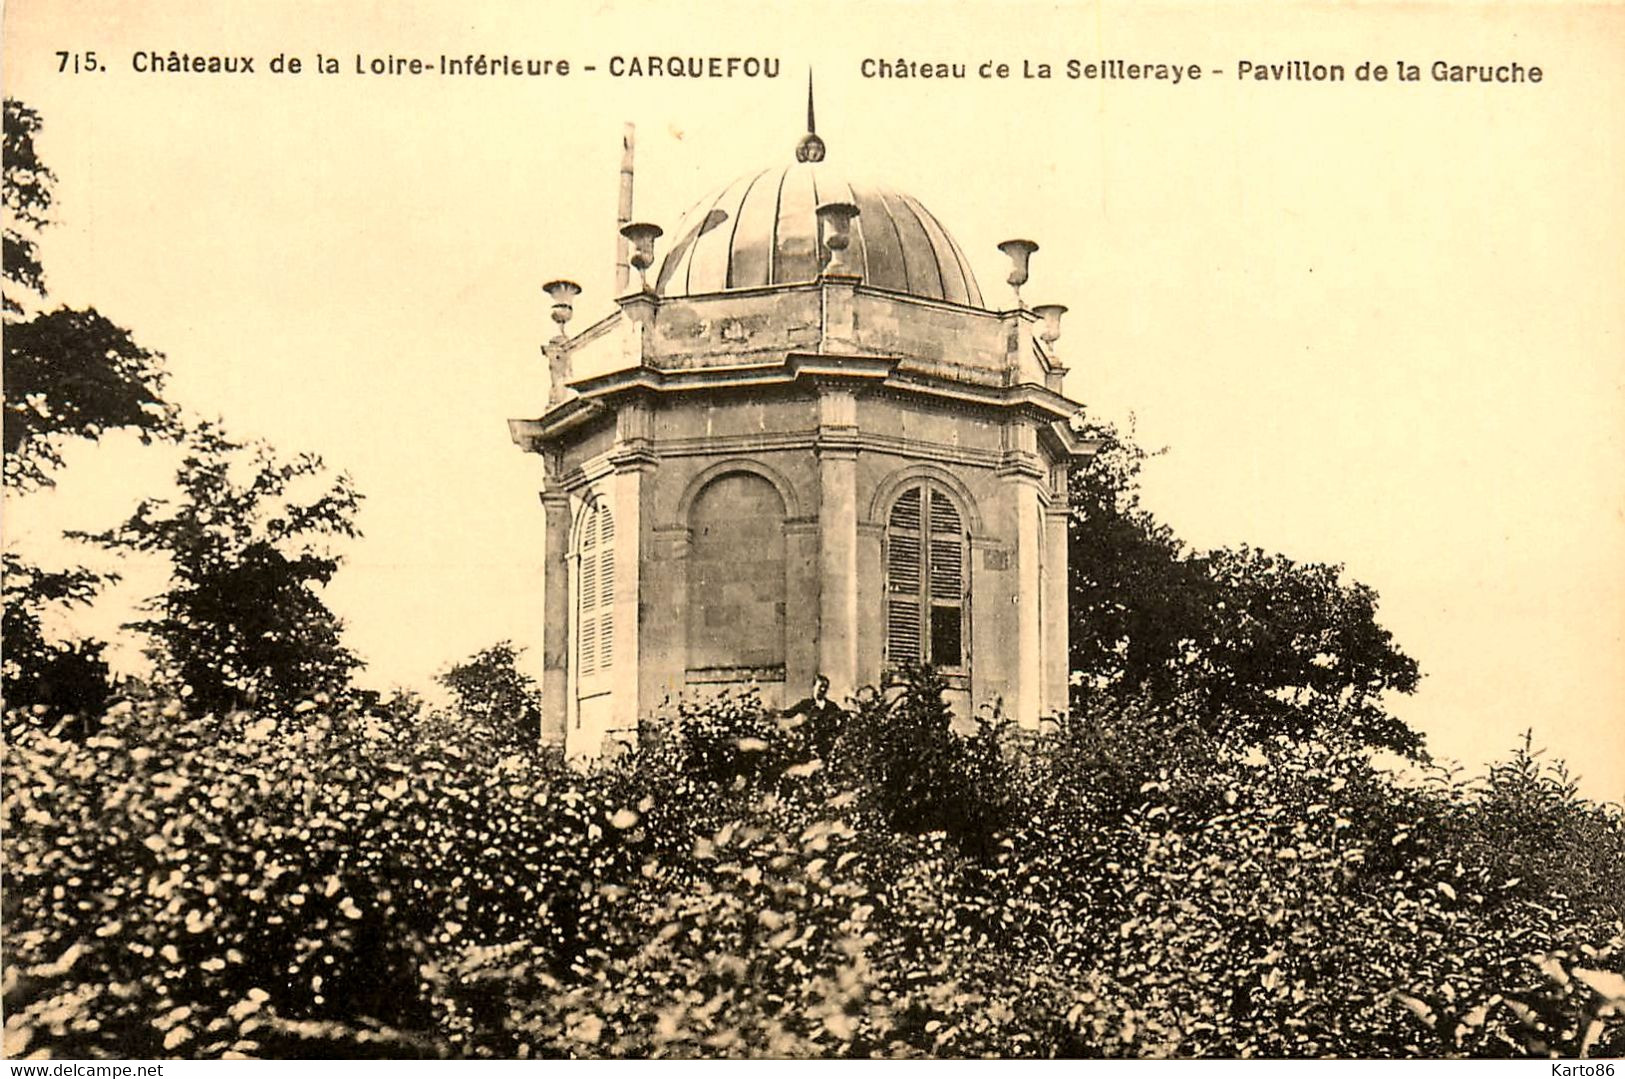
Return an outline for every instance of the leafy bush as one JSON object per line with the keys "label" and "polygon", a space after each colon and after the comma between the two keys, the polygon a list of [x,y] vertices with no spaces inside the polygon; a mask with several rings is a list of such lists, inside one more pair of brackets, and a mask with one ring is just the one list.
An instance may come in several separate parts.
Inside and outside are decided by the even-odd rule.
{"label": "leafy bush", "polygon": [[1010,815],[1014,793],[1000,743],[1003,725],[998,719],[980,718],[975,735],[961,738],[952,728],[952,712],[942,698],[947,683],[929,666],[908,666],[895,673],[890,693],[867,695],[855,710],[837,747],[837,762],[848,782],[858,783],[887,824],[894,830],[912,834],[944,832],[967,853],[984,856],[993,848]]}
{"label": "leafy bush", "polygon": [[516,746],[535,742],[540,732],[542,711],[540,690],[535,679],[519,670],[518,661],[524,650],[505,640],[481,650],[460,663],[452,665],[436,676],[436,681],[453,694],[456,720],[466,738],[493,739]]}
{"label": "leafy bush", "polygon": [[106,643],[85,638],[58,642],[47,639],[41,613],[52,604],[64,607],[87,604],[110,578],[84,569],[49,571],[30,564],[9,550],[0,557],[3,572],[3,614],[0,618],[0,640],[4,640],[4,656],[0,666],[0,692],[7,701],[28,701],[25,719],[46,725],[65,724],[65,728],[82,734],[102,713],[111,698],[111,672],[103,655]]}

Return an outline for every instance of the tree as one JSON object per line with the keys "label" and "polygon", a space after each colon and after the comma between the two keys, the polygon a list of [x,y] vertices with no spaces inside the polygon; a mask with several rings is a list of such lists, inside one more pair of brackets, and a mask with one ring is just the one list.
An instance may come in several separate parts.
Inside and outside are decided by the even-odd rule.
{"label": "tree", "polygon": [[359,660],[339,642],[342,625],[318,593],[340,566],[330,541],[359,536],[353,521],[360,498],[347,474],[329,478],[321,458],[307,452],[285,460],[264,442],[243,443],[231,440],[217,424],[203,423],[186,437],[187,453],[177,473],[179,497],[145,499],[128,520],[113,530],[86,538],[110,548],[166,554],[172,565],[171,588],[147,604],[155,617],[131,626],[151,633],[162,647],[170,672],[195,710],[217,712],[252,705],[271,713],[286,712],[305,700],[343,690]]}
{"label": "tree", "polygon": [[[44,295],[44,278],[35,241],[24,229],[36,231],[45,226],[52,197],[51,186],[54,176],[36,155],[34,137],[41,127],[40,115],[19,101],[7,98],[4,103],[4,205],[8,215],[3,234],[4,277],[7,283],[20,286],[38,295]],[[21,313],[22,306],[7,290],[3,307],[7,314]]]}
{"label": "tree", "polygon": [[33,141],[42,124],[37,112],[9,98],[4,102],[4,200],[8,218],[4,231],[5,330],[4,481],[7,489],[24,490],[52,484],[51,473],[61,465],[60,442],[67,437],[97,439],[109,429],[133,429],[145,439],[178,434],[177,411],[164,400],[162,357],[136,344],[129,334],[93,309],[73,310],[64,307],[26,317],[24,299],[35,305],[46,298],[44,274],[33,235],[48,224],[53,174],[38,160]]}
{"label": "tree", "polygon": [[518,669],[517,660],[524,650],[505,640],[481,650],[437,675],[435,680],[453,694],[455,711],[462,720],[504,741],[535,742],[539,736],[542,712],[540,691],[535,680]]}
{"label": "tree", "polygon": [[62,308],[21,321],[7,321],[5,332],[4,377],[6,387],[4,432],[5,486],[24,490],[53,485],[52,473],[62,465],[61,442],[67,438],[97,440],[110,429],[133,429],[145,440],[176,435],[178,422],[171,407],[163,400],[161,356],[136,345],[128,333],[92,309],[80,311]]}
{"label": "tree", "polygon": [[109,702],[111,677],[103,642],[79,639],[56,644],[45,637],[40,616],[42,604],[57,603],[70,606],[88,603],[108,577],[82,569],[52,572],[39,569],[7,551],[4,555],[4,611],[0,623],[0,640],[4,641],[3,694],[8,702],[28,705],[30,711],[48,720],[68,715],[79,716],[78,732],[88,731]]}
{"label": "tree", "polygon": [[1140,504],[1140,469],[1152,455],[1111,424],[1093,423],[1088,433],[1103,444],[1092,467],[1075,472],[1071,482],[1071,663],[1085,692],[1144,697],[1154,704],[1191,707],[1210,728],[1243,728],[1302,737],[1317,731],[1339,730],[1366,744],[1410,754],[1420,753],[1421,738],[1385,710],[1382,697],[1390,691],[1413,692],[1419,680],[1417,665],[1376,621],[1377,593],[1361,583],[1346,581],[1342,566],[1300,562],[1251,547],[1194,552]]}
{"label": "tree", "polygon": [[[137,345],[128,334],[93,309],[38,311],[46,296],[45,277],[35,237],[49,222],[54,176],[38,157],[33,140],[42,126],[38,113],[14,99],[4,101],[4,359],[3,482],[8,496],[52,485],[66,439],[96,440],[113,428],[133,429],[144,439],[175,437],[179,429],[175,409],[164,400],[162,357]],[[108,699],[110,671],[102,655],[105,645],[92,640],[49,641],[42,618],[50,606],[85,604],[114,576],[75,567],[45,571],[12,552],[5,553],[3,694],[6,700],[46,719],[72,713],[87,720],[100,711]]]}
{"label": "tree", "polygon": [[1088,687],[1141,690],[1157,701],[1177,697],[1183,674],[1169,658],[1183,655],[1193,641],[1211,597],[1198,567],[1188,561],[1184,543],[1140,505],[1139,476],[1143,463],[1153,455],[1108,424],[1095,424],[1086,432],[1102,444],[1087,468],[1073,470],[1070,481],[1069,564],[1070,664]]}
{"label": "tree", "polygon": [[1365,584],[1345,580],[1343,566],[1300,562],[1245,546],[1211,551],[1197,559],[1216,598],[1207,618],[1207,632],[1200,649],[1201,684],[1212,706],[1264,730],[1303,736],[1318,730],[1341,728],[1362,742],[1409,754],[1420,752],[1421,738],[1383,708],[1383,696],[1390,691],[1412,693],[1420,681],[1417,663],[1398,649],[1390,633],[1376,622],[1378,594]]}

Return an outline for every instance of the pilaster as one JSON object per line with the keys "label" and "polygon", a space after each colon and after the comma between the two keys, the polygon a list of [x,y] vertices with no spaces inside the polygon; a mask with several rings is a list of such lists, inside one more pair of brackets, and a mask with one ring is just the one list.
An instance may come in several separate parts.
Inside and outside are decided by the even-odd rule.
{"label": "pilaster", "polygon": [[849,275],[826,274],[820,277],[821,332],[819,349],[824,353],[845,354],[859,351],[856,288],[860,279]]}
{"label": "pilaster", "polygon": [[[885,640],[885,587],[883,557],[884,527],[878,523],[860,521],[857,527],[858,619],[857,626],[858,654],[855,687],[869,686],[880,687],[883,668],[882,658]],[[968,652],[973,652],[971,640],[967,637],[965,644]]]}
{"label": "pilaster", "polygon": [[817,518],[804,517],[785,520],[786,590],[785,693],[787,701],[798,700],[823,666],[817,630],[820,599],[820,524]]}
{"label": "pilaster", "polygon": [[679,525],[652,529],[650,535],[651,549],[643,560],[645,569],[643,577],[644,596],[640,608],[642,625],[639,638],[640,660],[638,675],[640,686],[640,709],[645,712],[658,708],[669,698],[674,701],[681,696],[686,684],[687,638],[689,615],[689,553],[692,537],[688,527]]}
{"label": "pilaster", "polygon": [[571,352],[569,343],[561,338],[557,338],[541,346],[548,365],[549,379],[549,390],[547,402],[549,408],[559,404],[575,393],[567,388],[572,375]]}
{"label": "pilaster", "polygon": [[568,564],[571,525],[570,500],[565,491],[551,484],[540,493],[545,519],[543,549],[543,659],[541,741],[544,746],[563,750],[571,697],[568,668],[570,653],[570,596]]}
{"label": "pilaster", "polygon": [[1035,327],[1038,319],[1030,310],[1022,309],[1009,312],[1004,315],[1007,327],[1006,377],[1009,385],[1031,385],[1047,386],[1048,382],[1046,368],[1039,356],[1035,335]]}
{"label": "pilaster", "polygon": [[1044,515],[1045,539],[1044,545],[1043,616],[1042,639],[1044,692],[1040,707],[1041,713],[1047,715],[1066,711],[1069,706],[1070,661],[1068,605],[1069,599],[1069,510],[1063,490],[1060,496],[1054,496]]}
{"label": "pilaster", "polygon": [[832,695],[839,699],[857,689],[857,444],[856,397],[851,390],[825,385],[820,387],[818,437],[816,447],[819,465],[819,556],[820,578],[819,613],[819,661],[822,672],[831,680]]}
{"label": "pilaster", "polygon": [[649,481],[659,462],[652,449],[650,408],[644,400],[629,400],[616,414],[617,437],[608,459],[614,471],[605,481],[615,519],[616,544],[614,608],[616,677],[611,693],[612,702],[608,733],[610,739],[633,742],[643,704],[640,681],[642,624],[641,611],[645,519],[651,519],[652,486]]}
{"label": "pilaster", "polygon": [[1004,458],[997,472],[1005,484],[1015,543],[1015,630],[1011,660],[1013,691],[1006,703],[1010,714],[1022,728],[1035,729],[1038,725],[1043,703],[1044,644],[1041,609],[1045,529],[1041,496],[1048,478],[1037,450],[1037,433],[1030,423],[1020,422],[1006,426]]}
{"label": "pilaster", "polygon": [[1012,716],[1022,728],[1037,728],[1041,709],[1042,653],[1040,612],[1041,570],[1041,509],[1038,487],[1023,476],[1011,481],[1009,492],[1013,515],[1016,541],[1016,631],[1014,645],[1014,699],[1009,703]]}

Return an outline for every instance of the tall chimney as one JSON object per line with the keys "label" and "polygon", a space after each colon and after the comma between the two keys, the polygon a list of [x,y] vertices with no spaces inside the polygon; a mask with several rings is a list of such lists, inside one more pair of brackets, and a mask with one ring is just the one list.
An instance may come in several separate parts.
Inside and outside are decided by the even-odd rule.
{"label": "tall chimney", "polygon": [[624,125],[617,218],[615,292],[617,296],[624,294],[629,287],[630,269],[628,240],[622,230],[633,221],[633,174],[635,131],[634,124],[627,121]]}

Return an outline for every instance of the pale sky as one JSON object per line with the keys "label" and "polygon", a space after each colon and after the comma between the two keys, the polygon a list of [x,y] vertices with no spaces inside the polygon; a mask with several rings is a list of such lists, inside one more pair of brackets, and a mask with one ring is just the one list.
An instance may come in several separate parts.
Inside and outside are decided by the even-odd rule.
{"label": "pale sky", "polygon": [[[539,414],[547,391],[538,345],[552,331],[540,283],[564,275],[584,284],[575,330],[609,309],[621,123],[638,125],[637,217],[672,228],[690,203],[740,173],[788,160],[802,128],[805,70],[817,69],[819,126],[833,165],[917,195],[960,241],[991,304],[1008,302],[999,240],[1024,235],[1040,242],[1026,299],[1070,305],[1061,343],[1070,394],[1107,419],[1137,415],[1142,441],[1170,449],[1146,470],[1147,503],[1197,547],[1249,543],[1308,561],[1339,562],[1382,595],[1381,619],[1425,672],[1420,692],[1395,706],[1442,753],[1475,764],[1507,752],[1525,727],[1576,769],[1593,797],[1625,799],[1625,96],[1625,8],[1346,5],[810,4],[232,3],[13,0],[5,10],[5,88],[43,113],[39,150],[58,175],[55,226],[41,245],[53,301],[95,307],[168,357],[173,399],[287,450],[315,450],[357,479],[365,535],[329,593],[374,684],[423,683],[436,669],[502,637],[540,649],[539,463],[510,444],[505,419]],[[35,552],[62,525],[105,527],[164,479],[166,461],[119,444],[77,456],[56,494],[8,508],[7,540]],[[356,76],[355,57],[484,54],[570,59],[566,79]],[[612,79],[610,56],[773,56],[779,79]],[[1067,58],[1202,64],[1196,83],[1067,80]],[[136,73],[136,49],[257,57],[254,76]],[[1452,86],[1430,78],[1434,60],[1542,67],[1540,85]],[[1237,81],[1238,61],[1344,63],[1351,81],[1337,85]],[[966,63],[965,80],[866,80],[859,66],[866,57]],[[59,48],[95,49],[105,72],[59,73]],[[1386,84],[1352,81],[1364,59],[1389,65]],[[278,52],[305,60],[299,76],[267,71]],[[1052,63],[1055,79],[1020,79],[1022,60]],[[978,79],[982,60],[1009,62],[1011,79]],[[1394,81],[1399,59],[1420,65],[1421,82]],[[339,57],[342,74],[315,74],[316,53]]]}

